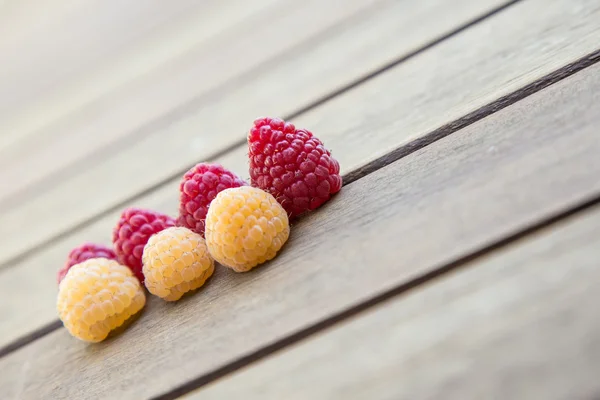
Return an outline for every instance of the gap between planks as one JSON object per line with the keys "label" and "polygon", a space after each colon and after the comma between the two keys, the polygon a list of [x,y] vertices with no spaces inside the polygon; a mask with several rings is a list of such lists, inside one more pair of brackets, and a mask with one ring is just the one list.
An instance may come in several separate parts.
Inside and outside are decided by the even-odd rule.
{"label": "gap between planks", "polygon": [[[344,85],[338,89],[284,116],[284,120],[295,118],[353,89],[400,64],[416,56],[496,14],[523,0],[512,0],[497,7],[434,39],[427,42],[416,50],[406,53],[381,67]],[[139,192],[90,217],[86,217],[80,222],[57,234],[52,235],[29,248],[16,254],[0,264],[0,270],[9,267],[26,259],[53,245],[53,244],[71,234],[80,230],[89,224],[97,221],[132,202],[145,196],[161,188],[176,179],[193,165],[187,165],[185,167]],[[245,142],[245,137],[212,154],[205,159],[210,160],[220,157],[242,146]],[[174,114],[180,114],[181,110],[176,110]],[[355,180],[350,174],[349,181]],[[89,158],[84,161],[89,164]],[[339,28],[337,25],[330,29]],[[230,86],[231,82],[224,84]]]}
{"label": "gap between planks", "polygon": [[599,49],[533,82],[514,92],[500,98],[464,116],[445,125],[390,152],[347,174],[344,178],[344,183],[350,183],[392,163],[422,148],[480,120],[517,102],[588,67],[600,61],[600,49]]}
{"label": "gap between planks", "polygon": [[[377,159],[363,167],[344,175],[344,187],[368,175],[441,139],[515,103],[596,63],[600,60],[600,49],[539,79],[526,86],[487,105],[465,116],[427,134],[423,137],[415,140]],[[56,320],[0,348],[0,358],[28,344],[61,327],[60,321]],[[229,151],[224,151],[219,157],[238,147],[234,145]],[[144,194],[150,194],[155,188]],[[104,214],[94,219],[100,219]],[[63,236],[68,236],[66,232]],[[548,223],[552,223],[553,219]]]}

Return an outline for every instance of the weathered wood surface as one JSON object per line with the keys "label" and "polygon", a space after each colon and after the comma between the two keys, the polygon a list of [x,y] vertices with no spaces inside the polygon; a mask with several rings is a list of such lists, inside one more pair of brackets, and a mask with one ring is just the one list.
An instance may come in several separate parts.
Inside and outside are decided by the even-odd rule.
{"label": "weathered wood surface", "polygon": [[[55,320],[53,302],[56,292],[54,281],[56,268],[64,262],[65,254],[74,246],[85,240],[109,243],[111,229],[118,217],[118,211],[108,215],[59,241],[51,247],[0,273],[0,287],[3,293],[11,293],[7,300],[0,305],[0,333],[0,347]],[[353,119],[354,109],[366,110],[374,117],[378,107],[383,110],[379,120],[383,121],[391,115],[396,116],[396,122],[388,120],[382,131],[383,142],[418,134],[401,128],[394,137],[394,127],[405,122],[407,115],[389,112],[393,108],[404,109],[417,95],[416,88],[414,93],[387,91],[389,97],[382,99],[368,97],[368,105],[361,94],[363,86],[373,92],[370,82],[356,89],[351,97],[349,93],[346,97],[356,102],[356,106],[348,105],[348,100],[344,100],[345,111],[335,100],[298,119],[300,125],[314,127],[327,144],[334,139],[336,144],[332,147],[344,146],[344,152],[335,151],[335,156],[343,159],[342,170],[347,173],[369,156],[360,145],[346,146],[334,129],[319,129],[320,124],[328,124],[328,118],[332,116],[331,108],[335,108],[335,113],[346,117],[355,122],[356,126],[346,126],[342,132],[346,132],[349,141],[353,143],[352,135],[356,136],[368,130],[371,141],[379,142],[380,132],[372,127],[374,119],[359,121]],[[423,57],[430,53],[436,53],[411,67],[405,77],[402,72],[406,66],[401,65],[385,75],[383,82],[379,82],[376,87],[393,86],[395,82],[410,83],[415,70],[456,51],[470,41],[476,41],[487,31],[498,31],[495,26],[505,24],[507,19],[513,21],[513,34],[503,33],[506,47],[495,46],[486,63],[491,69],[500,60],[506,58],[523,61],[514,45],[527,40],[528,36],[520,37],[524,28],[516,25],[513,19],[519,14],[509,9],[506,15],[499,15],[482,23],[483,27],[475,27],[445,43],[441,43],[419,57]],[[177,207],[177,180],[162,189],[130,204],[149,207],[174,214]],[[245,149],[241,147],[217,160],[232,168],[243,176],[247,176],[244,160]],[[536,47],[532,45],[529,55],[531,59],[546,62],[549,57],[563,57],[552,52],[552,47]],[[483,89],[496,93],[522,73],[518,70],[505,69],[505,81]],[[435,107],[431,113],[425,105],[419,120],[428,117],[442,124],[449,121],[443,113],[434,113],[443,106]],[[461,76],[465,67],[457,65],[454,69],[454,76],[449,76],[446,81],[453,82]],[[423,88],[421,95],[433,91],[427,102],[434,105],[436,87]],[[485,90],[478,94],[475,87],[470,94],[472,98],[487,97]],[[443,85],[440,94],[455,94]],[[398,106],[388,104],[390,99],[397,99]],[[21,306],[25,300],[30,306],[24,311]],[[449,46],[455,39],[460,39],[458,46]],[[538,26],[538,35],[551,25],[547,27]],[[538,65],[535,70],[545,70],[546,65]],[[334,119],[341,124],[345,121],[342,117]],[[485,28],[488,23],[494,23],[493,28]],[[534,74],[527,79],[533,79],[539,75]],[[531,81],[519,81],[522,85]],[[454,102],[461,102],[460,97]],[[95,197],[88,197],[91,202]]]}
{"label": "weathered wood surface", "polygon": [[[598,24],[591,2],[581,2],[582,10],[578,20],[573,16],[560,23],[561,13],[572,9],[566,2],[554,4],[537,25],[528,22],[540,1],[529,0],[524,3],[515,5],[501,13],[436,46],[374,79],[294,120],[299,125],[314,129],[341,161],[344,174],[352,172],[372,158],[377,148],[392,148],[424,135],[464,113],[506,94],[506,88],[518,89],[578,56],[591,48]],[[61,239],[48,248],[0,273],[0,292],[12,294],[0,306],[0,347],[56,319],[53,302],[56,292],[53,276],[70,248],[85,240],[109,243],[111,230],[118,218],[119,209]],[[148,207],[173,214],[177,211],[177,179],[160,189],[128,204]],[[247,178],[245,147],[241,146],[217,160]],[[74,204],[70,201],[61,205],[61,214],[44,216],[58,223],[68,210],[79,210],[77,215],[84,215],[80,207],[103,199],[89,195],[83,203]],[[479,44],[481,37],[489,38],[495,45]],[[568,50],[563,50],[569,36],[573,41]],[[26,311],[21,308],[25,301],[30,305]],[[117,188],[112,187],[106,194],[116,193]],[[393,110],[414,110],[405,114]],[[90,194],[94,188],[84,186]]]}
{"label": "weathered wood surface", "polygon": [[[257,69],[252,75],[230,83],[227,87],[195,100],[186,106],[188,114],[178,112],[156,116],[154,112],[145,115],[142,107],[137,108],[147,119],[131,133],[137,139],[122,146],[111,146],[111,151],[99,150],[66,173],[37,185],[34,193],[27,192],[25,197],[14,197],[0,212],[0,236],[7,238],[0,243],[0,262],[5,261],[63,232],[161,182],[179,174],[194,163],[214,156],[217,152],[243,140],[254,118],[261,115],[288,115],[394,59],[405,55],[490,9],[497,1],[472,2],[467,0],[450,3],[441,0],[422,2],[396,1],[381,2],[372,11],[317,36]],[[575,51],[555,53],[553,46],[543,51],[544,55],[557,61],[572,60],[574,56],[587,51],[586,33],[594,16],[588,15],[587,11],[573,17],[582,28],[570,26],[568,21],[557,37],[560,42],[566,33]],[[402,83],[392,77],[395,85],[401,85],[402,99],[416,100],[410,96],[422,96],[424,90],[433,90],[422,85],[431,83],[431,77],[424,75],[413,76],[418,70],[402,73]],[[97,136],[114,129],[90,118],[81,120],[80,131],[92,129]],[[462,71],[466,63],[474,62],[475,53],[469,53],[466,58],[457,57],[447,61]],[[536,68],[546,62],[535,55],[526,57]],[[117,122],[127,124],[132,121],[129,116],[120,116]],[[110,111],[120,113],[121,107],[110,104]],[[535,36],[538,31],[526,29],[525,33]],[[412,18],[417,8],[422,18]],[[178,83],[184,86],[190,85],[188,79]],[[409,104],[399,103],[403,109],[408,109]],[[494,73],[499,71],[497,67],[490,66]],[[321,130],[320,134],[327,135],[329,130]],[[35,229],[24,229],[34,223]],[[356,122],[356,117],[346,116],[352,121]],[[431,66],[424,68],[431,74]],[[413,29],[423,25],[425,29]],[[327,115],[336,120],[340,117]]]}
{"label": "weathered wood surface", "polygon": [[273,357],[183,398],[189,399],[436,399],[495,399],[564,400],[597,398],[600,393],[600,320],[597,316],[597,306],[600,300],[597,284],[600,280],[600,207],[584,213],[468,264],[462,269],[437,279],[413,292],[383,303],[366,313],[339,325],[315,338],[288,348]]}
{"label": "weathered wood surface", "polygon": [[91,346],[74,340],[61,328],[0,360],[0,386],[7,398],[54,398],[69,397],[142,398],[164,393],[308,327],[360,303],[566,210],[599,193],[600,145],[597,134],[598,114],[594,106],[599,101],[600,65],[587,69],[365,177],[350,185],[318,212],[298,223],[286,248],[273,262],[247,274],[235,274],[220,269],[204,289],[175,304],[167,304],[154,297],[150,298],[146,311],[128,330],[103,343]]}

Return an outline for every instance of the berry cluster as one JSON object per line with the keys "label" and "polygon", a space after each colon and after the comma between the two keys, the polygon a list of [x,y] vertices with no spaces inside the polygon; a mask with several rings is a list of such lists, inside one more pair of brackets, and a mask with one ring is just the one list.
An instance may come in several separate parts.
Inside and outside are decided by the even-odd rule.
{"label": "berry cluster", "polygon": [[87,242],[71,251],[64,266],[58,272],[59,291],[57,301],[58,314],[68,331],[78,339],[93,342],[102,341],[114,330],[143,308],[146,302],[145,286],[148,292],[167,301],[177,301],[185,294],[203,286],[214,272],[216,262],[237,272],[245,272],[275,257],[290,236],[290,221],[322,205],[343,187],[339,164],[318,138],[308,131],[276,118],[262,118],[255,121],[248,134],[250,184],[219,164],[199,163],[184,174],[179,187],[179,214],[177,219],[155,211],[138,208],[128,208],[123,211],[112,233],[113,248]]}

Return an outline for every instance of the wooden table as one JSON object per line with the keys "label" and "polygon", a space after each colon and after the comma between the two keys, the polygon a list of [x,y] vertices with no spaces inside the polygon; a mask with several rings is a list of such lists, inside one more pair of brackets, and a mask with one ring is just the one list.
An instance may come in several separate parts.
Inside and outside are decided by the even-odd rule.
{"label": "wooden table", "polygon": [[[600,290],[600,0],[336,0],[76,1],[7,0],[0,5],[0,355],[1,399],[328,399],[588,399],[600,397]],[[199,161],[218,162],[248,178],[245,137],[254,118],[277,115],[317,134],[340,162],[345,183],[342,191],[323,207],[294,224],[288,245],[275,260],[247,274],[237,274],[219,267],[207,286],[173,304],[150,295],[143,314],[124,331],[98,344],[82,343],[70,336],[56,317],[56,273],[71,248],[85,241],[110,244],[112,229],[125,206],[147,207],[173,215],[177,214],[179,177]]]}

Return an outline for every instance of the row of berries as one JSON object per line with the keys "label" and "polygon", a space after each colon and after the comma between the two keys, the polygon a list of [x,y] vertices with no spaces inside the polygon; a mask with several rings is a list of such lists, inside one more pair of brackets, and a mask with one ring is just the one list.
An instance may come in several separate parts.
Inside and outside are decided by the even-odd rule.
{"label": "row of berries", "polygon": [[245,272],[275,257],[290,235],[289,221],[322,205],[342,188],[339,164],[312,133],[276,118],[257,119],[248,135],[250,184],[218,164],[200,163],[186,172],[181,181],[179,215],[177,219],[151,210],[129,208],[124,211],[113,231],[113,248],[87,243],[71,251],[65,265],[58,273],[59,290],[57,308],[60,319],[71,334],[81,340],[96,342],[104,340],[109,333],[142,309],[146,301],[144,286],[151,293],[167,301],[178,301],[184,294],[203,286],[214,270],[214,261],[237,272]]}

